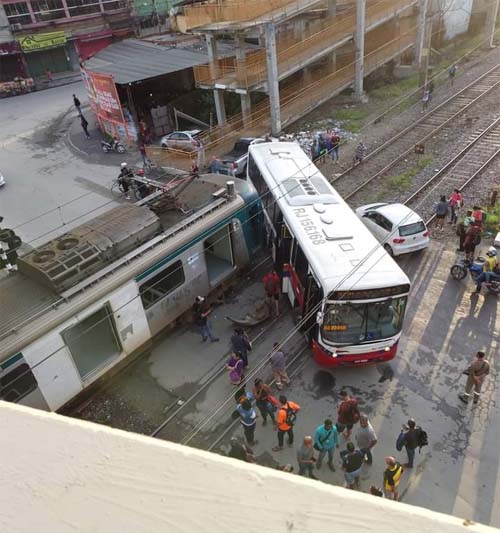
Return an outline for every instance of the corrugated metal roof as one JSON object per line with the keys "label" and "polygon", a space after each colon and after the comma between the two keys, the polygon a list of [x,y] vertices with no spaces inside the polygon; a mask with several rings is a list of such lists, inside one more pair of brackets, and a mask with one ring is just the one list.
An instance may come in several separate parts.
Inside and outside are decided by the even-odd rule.
{"label": "corrugated metal roof", "polygon": [[84,65],[91,71],[112,75],[116,83],[125,84],[178,71],[208,62],[208,55],[202,51],[195,51],[182,48],[170,48],[135,39],[129,39],[110,45],[99,52]]}

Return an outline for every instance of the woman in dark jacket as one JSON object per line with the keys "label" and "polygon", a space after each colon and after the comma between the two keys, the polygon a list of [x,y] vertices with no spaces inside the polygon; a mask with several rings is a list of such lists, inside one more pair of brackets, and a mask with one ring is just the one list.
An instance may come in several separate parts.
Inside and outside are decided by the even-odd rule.
{"label": "woman in dark jacket", "polygon": [[248,366],[248,352],[252,350],[252,347],[247,335],[242,328],[236,328],[230,340],[231,344],[231,349],[236,352],[240,352],[245,368],[249,367]]}

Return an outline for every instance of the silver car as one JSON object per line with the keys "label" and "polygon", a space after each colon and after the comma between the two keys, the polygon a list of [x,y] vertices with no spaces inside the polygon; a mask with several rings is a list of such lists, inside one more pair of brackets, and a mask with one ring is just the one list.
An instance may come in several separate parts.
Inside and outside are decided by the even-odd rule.
{"label": "silver car", "polygon": [[187,130],[183,131],[174,131],[161,138],[161,147],[187,151],[194,151],[198,149],[200,145],[200,141],[196,138],[201,132],[201,130]]}

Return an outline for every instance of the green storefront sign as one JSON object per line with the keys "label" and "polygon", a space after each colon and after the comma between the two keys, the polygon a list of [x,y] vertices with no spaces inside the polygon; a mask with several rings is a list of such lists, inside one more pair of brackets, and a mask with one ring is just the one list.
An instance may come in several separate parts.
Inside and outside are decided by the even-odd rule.
{"label": "green storefront sign", "polygon": [[18,39],[22,50],[26,52],[40,50],[47,48],[64,45],[66,42],[66,37],[64,31],[58,31],[54,32],[44,33],[39,34],[24,36]]}

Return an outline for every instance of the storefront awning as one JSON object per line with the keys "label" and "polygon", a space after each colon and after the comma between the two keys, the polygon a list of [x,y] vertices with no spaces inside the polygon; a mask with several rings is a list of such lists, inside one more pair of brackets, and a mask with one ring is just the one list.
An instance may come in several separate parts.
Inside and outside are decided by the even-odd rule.
{"label": "storefront awning", "polygon": [[97,72],[113,76],[115,83],[120,84],[126,84],[178,71],[208,62],[207,53],[179,48],[170,48],[134,39],[129,39],[124,41],[112,44],[99,52],[85,63],[85,68],[93,72]]}

